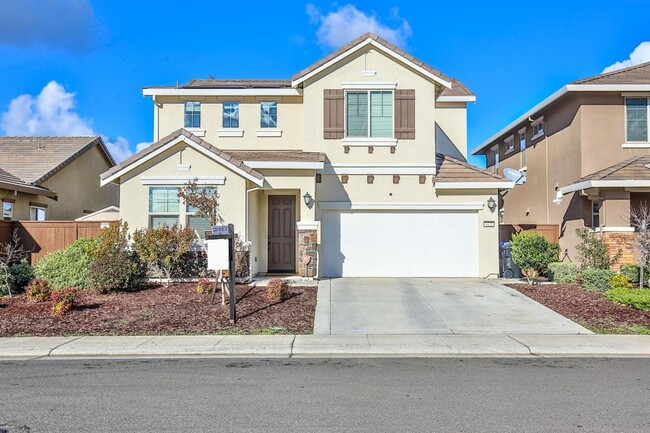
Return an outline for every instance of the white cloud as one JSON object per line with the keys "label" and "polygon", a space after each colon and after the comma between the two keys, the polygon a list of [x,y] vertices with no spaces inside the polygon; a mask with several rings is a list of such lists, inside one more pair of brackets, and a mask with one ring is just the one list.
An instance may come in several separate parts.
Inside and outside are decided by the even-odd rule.
{"label": "white cloud", "polygon": [[128,141],[124,138],[118,136],[115,140],[111,140],[107,136],[99,134],[93,130],[91,120],[82,118],[75,110],[76,106],[75,93],[67,92],[64,87],[55,81],[50,81],[37,96],[26,94],[18,96],[11,101],[7,110],[0,118],[0,124],[6,135],[17,136],[86,136],[101,135],[108,149],[116,161],[121,161],[132,154]]}
{"label": "white cloud", "polygon": [[405,47],[407,39],[413,34],[408,21],[400,17],[397,7],[391,10],[390,19],[394,22],[392,26],[381,22],[374,13],[366,13],[358,9],[355,5],[347,4],[324,15],[312,4],[307,4],[305,10],[312,24],[320,24],[317,33],[318,42],[323,48],[330,49],[338,48],[367,32],[372,32],[400,47]]}
{"label": "white cloud", "polygon": [[628,59],[621,61],[615,63],[607,67],[603,71],[603,73],[611,72],[617,70],[641,64],[650,61],[650,41],[646,41],[641,43],[633,50]]}
{"label": "white cloud", "polygon": [[136,145],[136,152],[139,152],[143,150],[152,144],[151,142],[141,142]]}

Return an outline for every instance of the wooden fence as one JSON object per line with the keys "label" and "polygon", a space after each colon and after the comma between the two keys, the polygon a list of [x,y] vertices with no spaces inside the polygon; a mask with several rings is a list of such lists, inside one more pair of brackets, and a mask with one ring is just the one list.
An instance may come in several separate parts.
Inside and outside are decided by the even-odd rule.
{"label": "wooden fence", "polygon": [[534,231],[545,237],[550,242],[555,243],[559,241],[559,225],[544,224],[532,225],[502,225],[499,226],[499,238],[500,242],[508,242],[512,240],[512,234],[528,231]]}
{"label": "wooden fence", "polygon": [[96,221],[86,222],[64,221],[45,221],[41,222],[29,221],[15,221],[11,222],[3,221],[0,224],[0,243],[9,242],[11,239],[13,231],[17,229],[22,244],[25,249],[31,252],[30,257],[31,263],[36,263],[36,261],[49,252],[58,249],[64,248],[81,238],[91,237],[99,234],[101,230],[100,222]]}

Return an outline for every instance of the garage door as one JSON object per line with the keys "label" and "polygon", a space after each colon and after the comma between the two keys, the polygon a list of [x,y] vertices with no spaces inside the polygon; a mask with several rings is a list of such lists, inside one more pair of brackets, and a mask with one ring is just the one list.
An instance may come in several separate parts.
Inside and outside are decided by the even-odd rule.
{"label": "garage door", "polygon": [[478,217],[476,212],[415,212],[409,213],[383,212],[326,211],[321,222],[322,234],[322,249],[321,264],[323,277],[478,277]]}

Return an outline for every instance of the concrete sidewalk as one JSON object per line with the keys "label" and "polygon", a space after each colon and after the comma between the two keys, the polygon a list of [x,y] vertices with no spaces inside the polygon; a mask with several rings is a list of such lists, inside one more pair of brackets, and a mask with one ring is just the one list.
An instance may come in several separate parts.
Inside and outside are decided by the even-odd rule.
{"label": "concrete sidewalk", "polygon": [[356,357],[623,357],[650,357],[650,336],[634,335],[550,335],[528,334],[453,335],[367,335],[345,336],[317,335],[277,335],[267,336],[249,335],[227,336],[213,335],[195,336],[109,336],[65,337],[26,337],[0,338],[0,360],[60,359],[73,358],[139,358],[217,357],[294,358],[317,357],[333,358]]}

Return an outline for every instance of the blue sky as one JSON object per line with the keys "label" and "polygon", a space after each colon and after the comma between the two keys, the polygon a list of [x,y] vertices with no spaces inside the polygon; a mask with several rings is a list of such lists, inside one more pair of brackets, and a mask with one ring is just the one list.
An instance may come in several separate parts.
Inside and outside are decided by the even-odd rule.
{"label": "blue sky", "polygon": [[[324,1],[240,2],[227,7],[220,1],[0,0],[0,133],[8,135],[102,134],[119,160],[152,140],[152,100],[142,97],[142,86],[184,83],[193,78],[288,78],[347,41],[371,29],[448,75],[459,79],[477,94],[477,103],[468,109],[468,146],[471,150],[510,121],[569,81],[596,74],[616,62],[650,62],[650,0],[503,2],[435,2],[384,0],[343,2],[336,3]],[[483,165],[483,158],[472,158],[471,162]]]}

